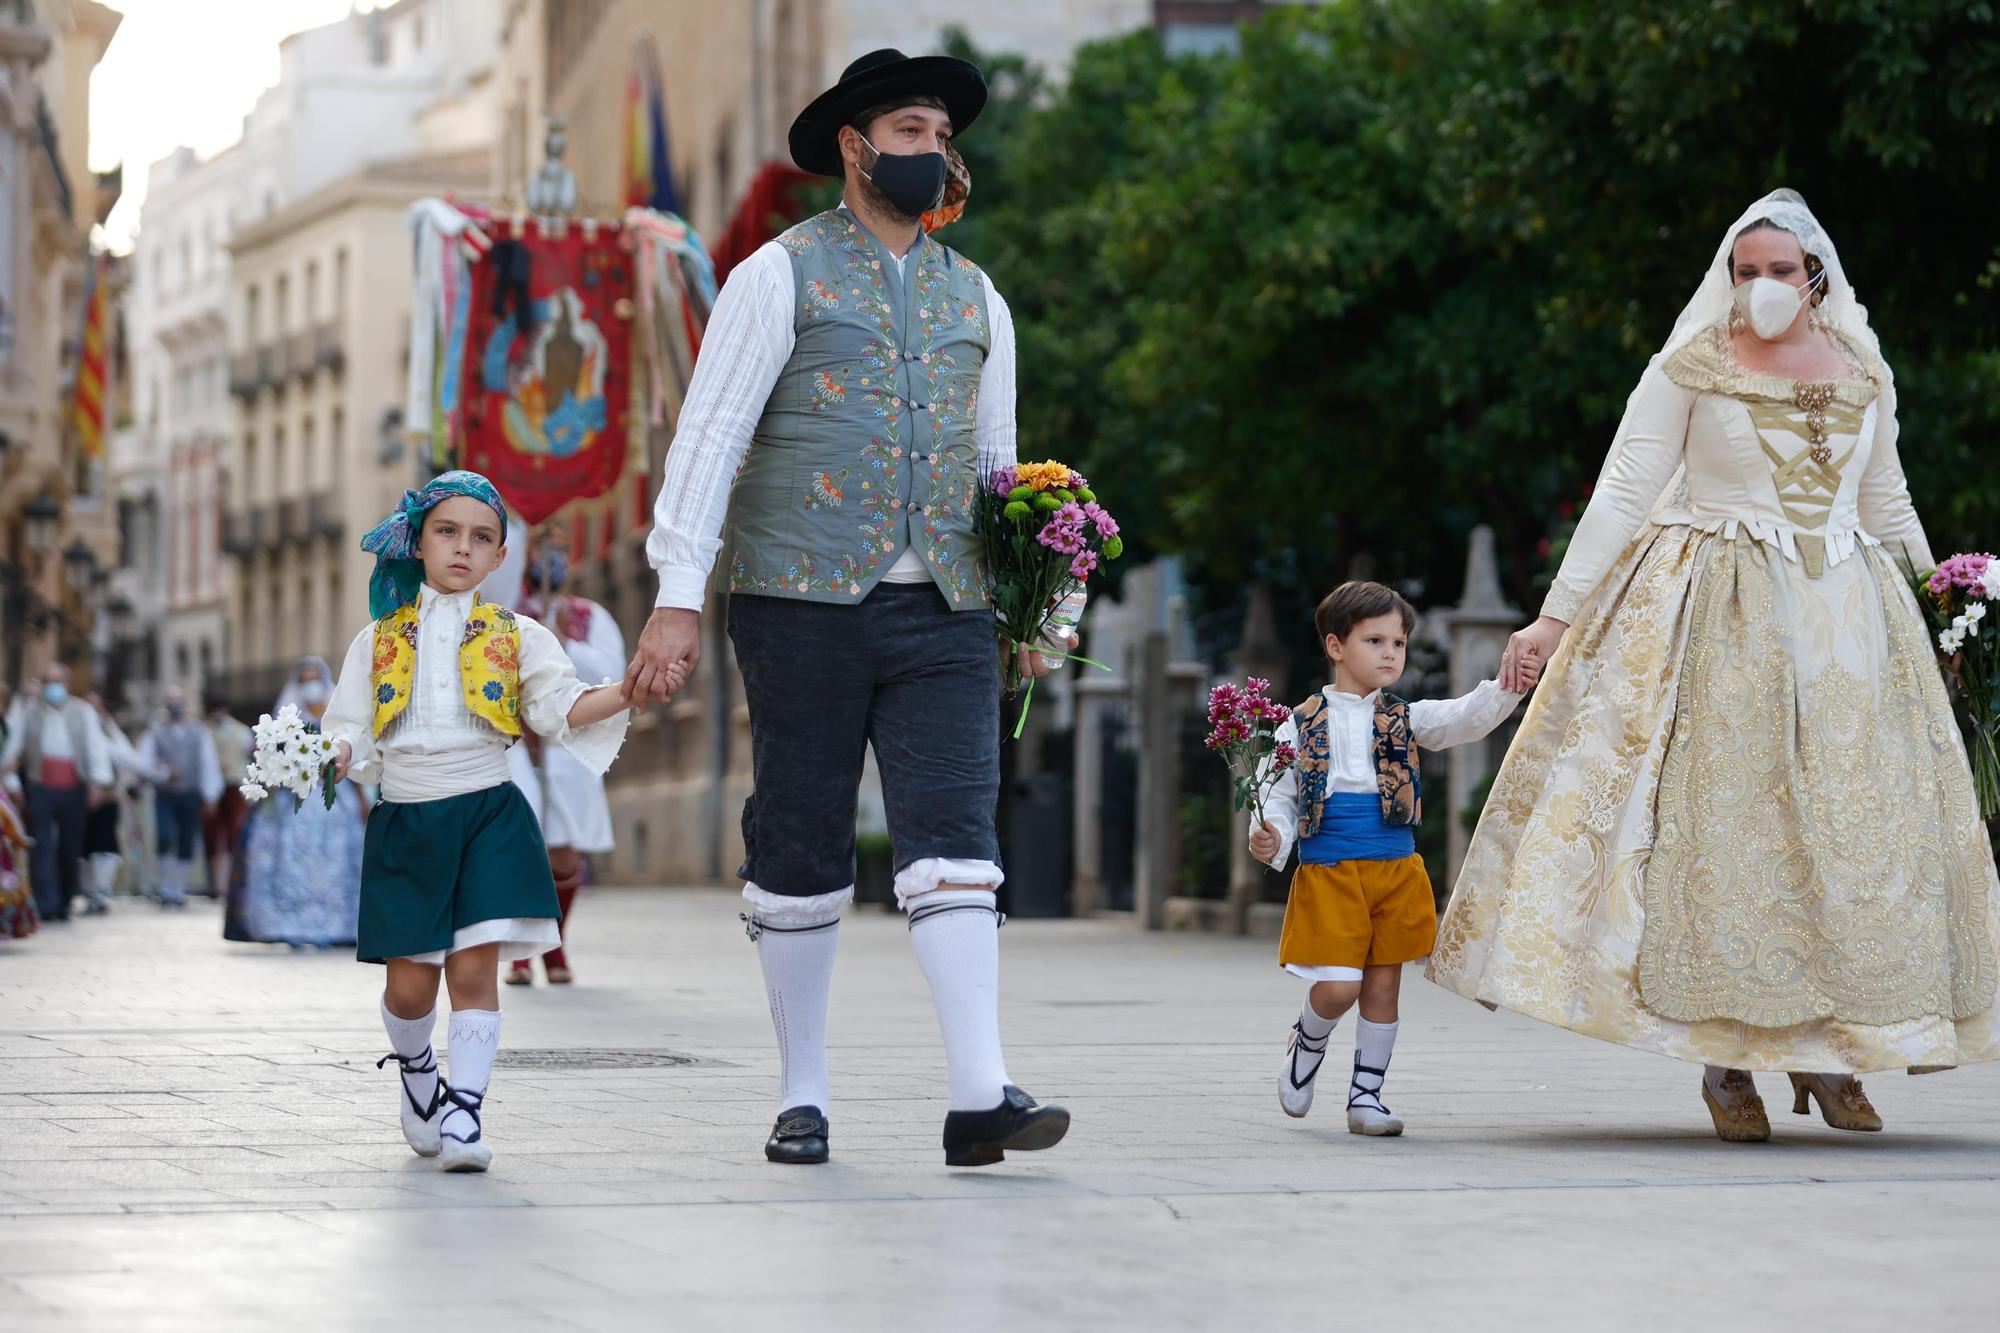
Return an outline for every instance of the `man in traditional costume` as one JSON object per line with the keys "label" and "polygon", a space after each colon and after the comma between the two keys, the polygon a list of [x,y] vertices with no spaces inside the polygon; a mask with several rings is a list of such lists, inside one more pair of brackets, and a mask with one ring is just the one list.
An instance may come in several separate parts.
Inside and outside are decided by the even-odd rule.
{"label": "man in traditional costume", "polygon": [[1029,1097],[1009,1080],[999,1038],[996,888],[1002,880],[996,831],[1000,678],[990,579],[973,519],[981,479],[1016,462],[1014,337],[1007,307],[980,268],[927,234],[960,207],[969,184],[950,141],[971,126],[988,95],[979,69],[959,60],[879,51],[860,58],[795,120],[789,146],[801,169],[845,180],[844,202],[765,245],[732,273],[710,321],[658,500],[648,551],[662,586],[627,681],[635,695],[697,657],[705,586],[721,552],[731,634],[751,720],[755,789],[743,812],[745,896],[781,1055],[778,1118],[765,1149],[772,1162],[814,1163],[828,1160],[826,1019],[840,912],[853,899],[856,801],[867,746],[875,747],[894,852],[895,888],[943,1030],[951,1091],[942,1139],[948,1165],[982,1165],[1060,1141],[1070,1116]]}

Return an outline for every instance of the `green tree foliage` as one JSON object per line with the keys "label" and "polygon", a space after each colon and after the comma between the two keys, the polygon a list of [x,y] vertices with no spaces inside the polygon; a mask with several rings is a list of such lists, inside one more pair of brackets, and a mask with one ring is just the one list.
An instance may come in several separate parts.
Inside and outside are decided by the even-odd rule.
{"label": "green tree foliage", "polygon": [[1342,577],[1357,554],[1438,602],[1456,597],[1468,527],[1495,525],[1511,590],[1531,607],[1547,539],[1596,473],[1627,394],[1697,283],[1723,229],[1751,200],[1781,184],[1801,190],[1834,237],[1898,378],[1904,463],[1936,548],[1991,547],[2000,531],[2000,230],[1993,204],[2000,196],[2000,30],[1993,5],[1932,0],[1701,0],[1605,5],[1589,0],[1359,0],[1279,12],[1245,29],[1240,53],[1170,59],[1150,32],[1084,48],[1058,92],[1016,63],[966,147],[976,178],[968,220],[944,236],[987,266],[1015,311],[1020,347],[1023,456],[1061,455],[1088,470],[1142,546],[1185,554],[1190,574],[1221,604],[1249,577],[1272,577],[1304,599]]}

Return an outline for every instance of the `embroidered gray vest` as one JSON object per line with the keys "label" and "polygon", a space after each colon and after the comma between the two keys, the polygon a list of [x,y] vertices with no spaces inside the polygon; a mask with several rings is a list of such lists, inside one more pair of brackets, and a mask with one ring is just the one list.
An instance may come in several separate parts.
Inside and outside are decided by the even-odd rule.
{"label": "embroidered gray vest", "polygon": [[[1373,716],[1373,747],[1384,822],[1390,826],[1415,826],[1421,822],[1421,786],[1419,750],[1412,737],[1408,702],[1384,689],[1379,693]],[[1294,710],[1293,717],[1299,740],[1300,804],[1299,839],[1317,835],[1323,818],[1330,762],[1329,709],[1324,693],[1317,693]]]}
{"label": "embroidered gray vest", "polygon": [[978,384],[991,339],[981,270],[926,235],[906,257],[902,270],[844,209],[801,222],[778,239],[791,258],[796,292],[794,351],[773,388],[731,492],[728,563],[730,591],[822,602],[858,603],[913,542],[954,610],[988,607],[991,582],[972,515],[979,484],[974,434]]}

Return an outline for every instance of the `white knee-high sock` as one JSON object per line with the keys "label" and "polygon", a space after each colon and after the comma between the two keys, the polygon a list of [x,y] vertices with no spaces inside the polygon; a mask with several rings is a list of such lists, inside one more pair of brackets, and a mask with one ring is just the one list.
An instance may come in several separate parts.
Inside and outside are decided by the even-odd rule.
{"label": "white knee-high sock", "polygon": [[1377,1024],[1357,1016],[1356,1067],[1350,1090],[1350,1105],[1358,1104],[1375,1109],[1385,1109],[1380,1097],[1400,1023]]}
{"label": "white knee-high sock", "polygon": [[[448,1044],[448,1078],[452,1089],[484,1096],[489,1086],[492,1069],[499,1045],[502,1015],[500,1011],[472,1010],[455,1010],[450,1013]],[[463,1108],[453,1105],[440,1125],[441,1131],[469,1139],[476,1124]]]}
{"label": "white knee-high sock", "polygon": [[998,1027],[997,916],[991,892],[944,890],[914,897],[909,904],[909,929],[912,942],[932,992],[948,1060],[951,1110],[989,1110],[999,1105],[1009,1082]]}
{"label": "white knee-high sock", "polygon": [[830,986],[838,944],[839,918],[814,927],[760,927],[756,942],[780,1059],[779,1113],[810,1106],[825,1115],[830,1097],[826,1049],[826,1031]]}
{"label": "white knee-high sock", "polygon": [[1325,1057],[1330,1037],[1338,1023],[1338,1017],[1328,1019],[1317,1014],[1308,995],[1297,1022],[1301,1040],[1292,1050],[1290,1076],[1294,1087],[1302,1088],[1316,1078]]}
{"label": "white knee-high sock", "polygon": [[385,999],[381,1007],[382,1020],[393,1050],[403,1060],[421,1064],[428,1063],[432,1065],[430,1072],[403,1074],[404,1081],[417,1104],[426,1106],[430,1104],[438,1082],[435,1059],[423,1059],[431,1050],[436,1009],[416,1019],[404,1019],[394,1014],[388,1007]]}

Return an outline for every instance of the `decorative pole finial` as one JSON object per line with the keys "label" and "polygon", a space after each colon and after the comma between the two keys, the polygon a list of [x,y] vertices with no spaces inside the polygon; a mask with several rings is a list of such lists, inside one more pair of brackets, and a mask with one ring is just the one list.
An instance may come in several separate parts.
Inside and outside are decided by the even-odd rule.
{"label": "decorative pole finial", "polygon": [[552,115],[547,118],[548,130],[545,143],[546,160],[529,184],[526,193],[526,203],[531,213],[546,217],[570,217],[576,212],[577,188],[574,175],[561,161],[566,149],[565,121],[563,117]]}

